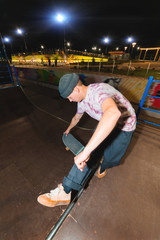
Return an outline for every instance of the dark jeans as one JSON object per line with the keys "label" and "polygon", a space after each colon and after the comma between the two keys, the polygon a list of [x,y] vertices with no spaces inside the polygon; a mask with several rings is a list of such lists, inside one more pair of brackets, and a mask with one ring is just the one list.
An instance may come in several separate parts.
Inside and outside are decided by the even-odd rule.
{"label": "dark jeans", "polygon": [[64,189],[66,193],[68,193],[73,189],[79,191],[83,186],[83,181],[85,176],[95,162],[100,160],[101,156],[104,155],[104,157],[103,161],[101,165],[101,172],[103,172],[106,168],[110,168],[119,165],[121,159],[125,153],[131,140],[133,134],[133,130],[132,132],[127,132],[119,130],[121,129],[115,128],[110,134],[100,145],[93,153],[91,156],[91,158],[87,164],[82,172],[78,169],[76,165],[74,164],[67,177],[64,177],[63,184]]}

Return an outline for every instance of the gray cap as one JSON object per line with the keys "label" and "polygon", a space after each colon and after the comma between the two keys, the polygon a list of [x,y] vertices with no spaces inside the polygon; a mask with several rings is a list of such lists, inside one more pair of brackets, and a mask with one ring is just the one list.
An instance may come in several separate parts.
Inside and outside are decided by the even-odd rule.
{"label": "gray cap", "polygon": [[66,98],[71,94],[78,82],[79,78],[79,76],[77,74],[73,73],[71,74],[66,74],[61,77],[59,82],[59,86],[58,89],[61,96],[61,97]]}

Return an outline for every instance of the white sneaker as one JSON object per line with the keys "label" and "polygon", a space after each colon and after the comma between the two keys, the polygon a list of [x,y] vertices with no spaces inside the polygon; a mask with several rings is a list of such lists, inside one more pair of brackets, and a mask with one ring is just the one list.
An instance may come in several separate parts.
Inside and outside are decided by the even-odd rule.
{"label": "white sneaker", "polygon": [[48,207],[54,207],[60,205],[68,205],[70,203],[71,197],[71,192],[68,194],[65,192],[63,187],[62,184],[59,184],[57,188],[53,190],[50,191],[50,193],[46,193],[41,195],[37,198],[37,201],[41,204]]}

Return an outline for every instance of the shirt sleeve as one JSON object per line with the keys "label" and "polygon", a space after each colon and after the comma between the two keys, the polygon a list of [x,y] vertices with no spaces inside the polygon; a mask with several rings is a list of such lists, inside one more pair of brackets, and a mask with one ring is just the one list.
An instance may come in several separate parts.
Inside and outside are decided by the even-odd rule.
{"label": "shirt sleeve", "polygon": [[82,104],[78,102],[77,105],[77,112],[78,114],[82,114],[86,111],[85,110],[82,105]]}
{"label": "shirt sleeve", "polygon": [[97,98],[97,103],[101,106],[104,100],[111,97],[108,93],[101,92],[101,94],[100,92]]}

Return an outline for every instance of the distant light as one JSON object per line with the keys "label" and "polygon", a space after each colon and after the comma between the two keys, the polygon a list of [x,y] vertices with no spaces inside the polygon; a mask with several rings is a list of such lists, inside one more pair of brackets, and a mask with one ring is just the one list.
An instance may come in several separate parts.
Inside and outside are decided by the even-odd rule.
{"label": "distant light", "polygon": [[97,49],[100,51],[101,51],[101,48]]}
{"label": "distant light", "polygon": [[126,46],[124,47],[125,51],[126,51],[128,47]]}
{"label": "distant light", "polygon": [[45,46],[41,45],[41,49],[44,49],[44,47]]}
{"label": "distant light", "polygon": [[141,49],[139,48],[141,47],[137,47],[137,50]]}
{"label": "distant light", "polygon": [[133,49],[137,43],[135,42],[133,42],[132,45]]}
{"label": "distant light", "polygon": [[4,38],[4,42],[8,43],[9,41],[10,43],[10,38],[6,37]]}
{"label": "distant light", "polygon": [[91,48],[93,49],[92,50],[96,51],[97,49],[97,47],[95,46]]}
{"label": "distant light", "polygon": [[86,52],[87,52],[87,49],[83,50]]}
{"label": "distant light", "polygon": [[61,23],[64,22],[65,19],[64,15],[60,14],[59,13],[56,17],[57,21]]}
{"label": "distant light", "polygon": [[70,46],[70,42],[67,42],[67,46]]}
{"label": "distant light", "polygon": [[23,34],[23,30],[19,28],[18,27],[17,32],[20,36],[21,35]]}
{"label": "distant light", "polygon": [[116,47],[116,51],[120,50],[119,49],[119,47]]}
{"label": "distant light", "polygon": [[105,39],[104,37],[104,42],[107,43],[111,42],[110,41],[110,40],[107,36]]}

